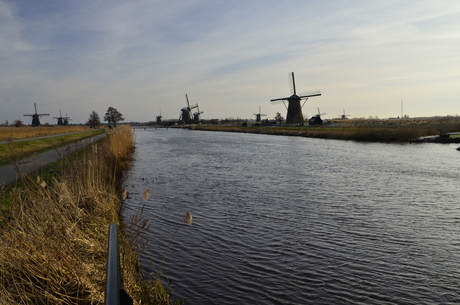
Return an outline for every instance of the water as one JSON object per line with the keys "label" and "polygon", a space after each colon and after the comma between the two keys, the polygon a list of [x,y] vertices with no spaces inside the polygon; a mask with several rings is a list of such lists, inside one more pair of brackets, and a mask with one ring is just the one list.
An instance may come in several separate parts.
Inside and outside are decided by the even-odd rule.
{"label": "water", "polygon": [[[426,144],[375,144],[293,137],[164,129],[136,129],[136,158],[125,182],[130,192],[123,211],[125,219],[137,213],[145,203],[144,215],[151,220],[147,234],[149,242],[141,257],[142,268],[154,274],[160,267],[169,282],[173,295],[189,304],[447,304],[460,303],[460,256],[459,153],[454,145]],[[191,212],[194,218],[192,226],[187,226],[181,219],[186,212]],[[145,188],[153,193],[147,201],[141,201]]]}

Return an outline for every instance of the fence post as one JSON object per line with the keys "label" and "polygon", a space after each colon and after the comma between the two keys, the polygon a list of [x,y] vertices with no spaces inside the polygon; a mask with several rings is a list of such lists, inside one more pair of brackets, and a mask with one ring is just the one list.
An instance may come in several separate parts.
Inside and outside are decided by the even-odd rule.
{"label": "fence post", "polygon": [[122,287],[121,282],[120,257],[119,252],[118,226],[113,223],[109,226],[108,249],[106,281],[105,301],[105,305],[133,305],[133,300],[126,292]]}

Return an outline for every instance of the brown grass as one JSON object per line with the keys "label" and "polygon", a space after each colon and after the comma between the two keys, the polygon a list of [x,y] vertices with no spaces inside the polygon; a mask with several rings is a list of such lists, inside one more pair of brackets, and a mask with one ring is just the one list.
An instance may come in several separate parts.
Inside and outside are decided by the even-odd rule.
{"label": "brown grass", "polygon": [[4,141],[12,139],[16,139],[29,138],[49,135],[56,134],[66,133],[80,131],[89,130],[89,126],[54,126],[52,127],[0,127],[0,141]]}
{"label": "brown grass", "polygon": [[[94,145],[78,158],[68,158],[64,163],[61,176],[53,179],[46,184],[41,178],[31,177],[24,178],[24,188],[13,188],[9,191],[13,201],[12,208],[0,216],[0,286],[1,304],[102,304],[104,299],[107,241],[109,223],[120,223],[119,211],[122,192],[119,188],[119,178],[133,149],[133,135],[129,126],[121,126],[109,132],[106,141]],[[145,219],[139,217],[132,220],[130,229],[131,235],[121,234],[121,259],[124,287],[138,304],[160,304],[172,304],[168,294],[159,281],[145,282],[138,269],[137,252],[143,241],[134,233],[141,232],[146,225]],[[121,223],[122,233],[127,229]]]}
{"label": "brown grass", "polygon": [[327,122],[327,125],[319,126],[289,127],[285,126],[267,127],[258,127],[250,126],[246,127],[236,126],[196,126],[195,129],[200,130],[227,131],[236,132],[281,135],[311,137],[317,138],[350,140],[376,142],[414,141],[421,137],[425,136],[436,135],[447,132],[460,131],[460,118],[456,117],[447,117],[443,118],[432,119],[376,120],[340,120]]}

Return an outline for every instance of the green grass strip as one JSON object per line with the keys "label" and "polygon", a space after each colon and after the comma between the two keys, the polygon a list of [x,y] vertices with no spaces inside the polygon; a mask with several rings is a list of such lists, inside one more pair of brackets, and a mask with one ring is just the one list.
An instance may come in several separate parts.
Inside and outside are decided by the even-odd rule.
{"label": "green grass strip", "polygon": [[72,134],[53,137],[20,142],[13,142],[0,145],[0,166],[6,165],[13,161],[17,161],[31,156],[36,153],[41,153],[50,150],[85,139],[90,138],[96,135],[104,133],[105,129],[97,129],[99,130],[88,131]]}

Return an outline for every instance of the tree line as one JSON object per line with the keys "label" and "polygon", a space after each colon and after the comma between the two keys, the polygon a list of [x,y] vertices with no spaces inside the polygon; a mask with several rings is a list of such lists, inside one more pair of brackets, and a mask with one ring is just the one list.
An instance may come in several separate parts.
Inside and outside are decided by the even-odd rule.
{"label": "tree line", "polygon": [[[116,127],[117,123],[124,120],[123,116],[117,109],[113,107],[109,107],[104,117],[104,121],[109,122],[107,123],[111,126]],[[89,116],[89,120],[85,123],[88,125],[92,128],[98,127],[101,123],[101,121],[99,115],[96,111],[93,110]]]}

